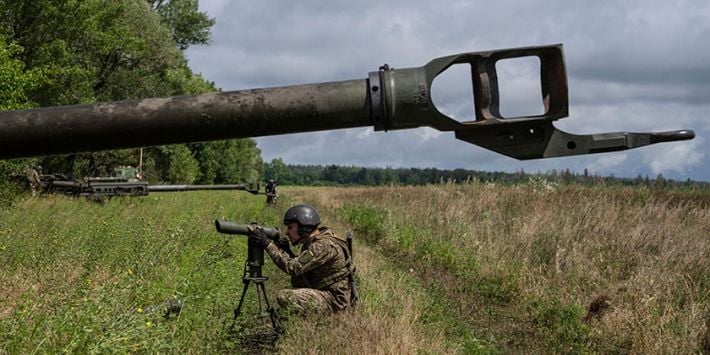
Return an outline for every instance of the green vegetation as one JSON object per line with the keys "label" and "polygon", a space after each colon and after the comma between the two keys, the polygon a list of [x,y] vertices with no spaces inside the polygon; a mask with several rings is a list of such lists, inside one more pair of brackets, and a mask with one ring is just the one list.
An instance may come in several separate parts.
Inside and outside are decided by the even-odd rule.
{"label": "green vegetation", "polygon": [[[214,194],[198,193],[166,194],[143,199],[113,198],[102,206],[82,199],[70,200],[60,196],[26,200],[16,208],[3,213],[0,220],[0,279],[3,285],[0,296],[0,352],[16,353],[65,351],[69,353],[190,350],[197,352],[227,351],[229,346],[235,346],[227,332],[237,295],[241,290],[241,274],[247,246],[243,238],[218,234],[214,231],[213,220],[218,217],[243,221],[260,220],[273,225],[278,220],[277,211],[265,207],[261,198],[244,194]],[[160,305],[172,297],[179,297],[186,304],[179,318],[163,319]],[[270,264],[266,269],[269,274],[276,274]]]}
{"label": "green vegetation", "polygon": [[[707,224],[710,211],[709,191],[652,190],[647,188],[564,186],[541,188],[545,183],[537,181],[526,184],[507,186],[480,183],[433,185],[422,187],[333,188],[284,188],[279,207],[267,207],[262,197],[229,192],[168,193],[144,198],[113,198],[102,206],[81,199],[73,200],[57,196],[27,199],[0,214],[0,321],[0,352],[187,352],[192,353],[254,351],[242,342],[246,335],[230,335],[227,330],[241,285],[240,280],[246,247],[244,238],[217,234],[213,229],[214,217],[278,226],[286,205],[307,202],[319,206],[325,223],[341,233],[351,226],[355,231],[357,267],[362,299],[356,311],[319,319],[289,319],[275,350],[284,353],[401,353],[689,353],[698,352],[706,318],[710,314]],[[288,285],[287,278],[267,260],[268,294]],[[180,317],[162,318],[162,304],[174,296],[184,300],[185,307]],[[254,297],[250,294],[245,314],[252,313]]]}
{"label": "green vegetation", "polygon": [[[208,43],[213,20],[198,10],[197,0],[138,0],[118,1],[86,0],[79,1],[23,0],[0,2],[0,91],[0,110],[6,110],[143,98],[203,93],[216,90],[215,85],[190,70],[182,50],[192,45]],[[150,147],[145,150],[145,175],[151,182],[216,183],[235,183],[261,176],[262,162],[254,140],[227,141],[165,147]],[[15,195],[7,179],[11,175],[22,175],[22,170],[40,162],[46,173],[71,173],[76,177],[108,175],[117,165],[137,165],[138,149],[56,156],[30,160],[0,161],[0,205],[7,205]],[[242,157],[239,168],[234,167],[234,156]],[[217,153],[209,155],[201,153],[211,149]]]}
{"label": "green vegetation", "polygon": [[264,163],[264,173],[267,179],[274,179],[279,181],[281,185],[312,186],[359,186],[418,185],[437,184],[449,182],[459,183],[478,182],[491,182],[505,184],[515,184],[533,182],[538,182],[536,188],[545,188],[560,184],[580,184],[591,186],[602,184],[606,186],[643,186],[656,189],[669,188],[700,189],[710,187],[710,183],[699,181],[677,181],[666,179],[660,174],[653,178],[638,176],[632,179],[590,175],[586,169],[580,174],[572,172],[567,169],[563,171],[551,170],[544,173],[531,174],[520,171],[513,173],[457,169],[450,170],[433,168],[386,168],[328,165],[303,165],[285,164],[282,159],[277,158],[268,163]]}

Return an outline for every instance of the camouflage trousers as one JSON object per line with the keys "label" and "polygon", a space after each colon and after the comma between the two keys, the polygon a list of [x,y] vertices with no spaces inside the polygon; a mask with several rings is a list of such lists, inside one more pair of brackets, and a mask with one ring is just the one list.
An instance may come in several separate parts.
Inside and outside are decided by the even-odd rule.
{"label": "camouflage trousers", "polygon": [[38,196],[41,192],[41,183],[35,182],[31,182],[29,183],[31,190],[31,195],[34,196]]}
{"label": "camouflage trousers", "polygon": [[323,313],[330,313],[333,309],[330,304],[334,302],[334,298],[329,292],[308,288],[297,288],[295,289],[285,289],[279,290],[276,294],[277,301],[281,308],[302,314]]}

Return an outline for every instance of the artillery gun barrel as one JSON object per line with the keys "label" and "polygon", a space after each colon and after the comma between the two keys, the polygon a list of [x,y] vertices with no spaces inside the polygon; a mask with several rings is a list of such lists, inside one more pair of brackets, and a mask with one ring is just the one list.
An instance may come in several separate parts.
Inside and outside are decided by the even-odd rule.
{"label": "artillery gun barrel", "polygon": [[[458,139],[519,159],[529,159],[603,152],[628,149],[661,142],[691,139],[695,136],[692,130],[651,133],[618,132],[588,135],[569,134],[554,127],[552,122],[568,115],[567,80],[562,45],[550,45],[458,54],[434,59],[422,67],[395,69],[385,65],[370,73],[366,79],[164,98],[160,98],[0,112],[0,159],[178,143],[372,126],[378,131],[404,129],[426,126],[443,131],[453,131]],[[541,103],[545,107],[542,114],[507,118],[501,114],[496,65],[498,61],[520,57],[538,57],[540,64]],[[474,117],[467,121],[460,121],[440,112],[432,101],[431,90],[433,79],[456,63],[470,65],[474,104]]]}
{"label": "artillery gun barrel", "polygon": [[369,110],[365,80],[348,81],[277,88],[202,94],[198,95],[123,101],[108,103],[43,108],[0,113],[0,158],[7,158],[167,144],[233,138],[264,136],[285,133],[326,130],[367,126],[369,122]]}
{"label": "artillery gun barrel", "polygon": [[57,187],[63,187],[65,188],[80,187],[81,185],[82,184],[74,181],[52,181],[52,186]]}
{"label": "artillery gun barrel", "polygon": [[148,185],[147,187],[149,192],[166,192],[187,191],[210,190],[244,190],[254,194],[258,193],[258,187],[255,189],[247,185],[243,184],[226,184],[222,185]]}

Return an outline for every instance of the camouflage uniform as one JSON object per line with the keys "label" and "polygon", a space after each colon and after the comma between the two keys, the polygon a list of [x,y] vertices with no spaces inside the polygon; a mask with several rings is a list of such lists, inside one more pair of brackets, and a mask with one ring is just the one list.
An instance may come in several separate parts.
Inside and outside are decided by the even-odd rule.
{"label": "camouflage uniform", "polygon": [[266,198],[266,203],[275,203],[278,198],[278,196],[277,187],[275,182],[270,181],[266,186],[265,188]]}
{"label": "camouflage uniform", "polygon": [[42,185],[40,175],[36,169],[32,168],[25,169],[26,178],[31,189],[32,196],[37,196],[42,190]]}
{"label": "camouflage uniform", "polygon": [[350,272],[348,255],[345,242],[341,240],[327,227],[318,228],[320,234],[301,240],[301,253],[296,257],[291,257],[274,243],[269,244],[266,250],[276,265],[291,276],[291,282],[293,289],[284,289],[277,292],[277,301],[282,308],[289,308],[301,313],[316,312],[335,312],[343,310],[350,306],[350,288],[348,278]]}

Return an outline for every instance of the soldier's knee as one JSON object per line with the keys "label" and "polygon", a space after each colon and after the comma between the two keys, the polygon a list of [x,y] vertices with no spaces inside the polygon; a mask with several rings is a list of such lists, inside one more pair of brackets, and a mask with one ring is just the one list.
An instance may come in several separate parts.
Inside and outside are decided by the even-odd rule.
{"label": "soldier's knee", "polygon": [[284,289],[277,291],[276,298],[279,305],[282,309],[287,309],[296,313],[308,314],[313,313],[326,313],[331,311],[331,308],[323,296],[317,290],[309,289]]}
{"label": "soldier's knee", "polygon": [[278,291],[277,290],[276,297],[277,302],[281,308],[288,308],[289,306],[292,302],[292,298],[293,290],[287,289],[282,289]]}
{"label": "soldier's knee", "polygon": [[276,296],[277,302],[281,309],[290,311],[292,312],[301,313],[305,311],[308,305],[308,301],[302,293],[294,289],[284,289],[277,291]]}

